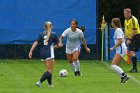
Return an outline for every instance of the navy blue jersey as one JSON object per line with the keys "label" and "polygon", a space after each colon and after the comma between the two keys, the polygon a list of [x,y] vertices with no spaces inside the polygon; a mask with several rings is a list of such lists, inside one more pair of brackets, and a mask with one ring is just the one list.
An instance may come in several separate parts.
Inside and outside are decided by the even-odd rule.
{"label": "navy blue jersey", "polygon": [[46,44],[44,43],[46,35],[45,36],[45,32],[43,32],[41,33],[40,34],[37,40],[36,41],[41,45],[41,49],[40,56],[42,59],[50,58],[54,58],[54,50],[53,45],[58,43],[59,42],[56,34],[57,33],[51,32],[50,36],[48,40],[48,43]]}

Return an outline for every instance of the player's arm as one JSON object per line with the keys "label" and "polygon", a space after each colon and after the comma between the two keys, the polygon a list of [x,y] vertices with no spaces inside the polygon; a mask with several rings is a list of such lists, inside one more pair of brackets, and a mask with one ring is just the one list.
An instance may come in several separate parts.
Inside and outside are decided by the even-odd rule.
{"label": "player's arm", "polygon": [[32,58],[32,53],[38,44],[41,40],[41,34],[40,34],[37,39],[33,44],[28,55],[29,55],[29,58]]}
{"label": "player's arm", "polygon": [[131,35],[130,36],[129,40],[131,40],[134,36],[136,34],[137,28],[133,28],[132,31]]}
{"label": "player's arm", "polygon": [[67,36],[69,29],[66,29],[62,34],[59,39],[59,47],[62,47],[63,46],[62,42],[63,38]]}
{"label": "player's arm", "polygon": [[88,53],[90,52],[90,50],[87,46],[87,45],[86,41],[84,37],[81,38],[81,39],[85,48]]}
{"label": "player's arm", "polygon": [[125,20],[124,23],[124,37],[126,40],[126,34],[127,26],[125,24]]}
{"label": "player's arm", "polygon": [[38,41],[35,41],[32,46],[29,53],[29,58],[32,58],[32,53],[38,44]]}
{"label": "player's arm", "polygon": [[60,47],[59,45],[59,41],[56,34],[54,34],[54,38],[53,38],[55,45],[54,44],[54,49],[56,49]]}
{"label": "player's arm", "polygon": [[118,42],[111,48],[110,49],[111,51],[115,49],[116,47],[120,46],[122,42],[122,38],[118,38]]}
{"label": "player's arm", "polygon": [[129,38],[131,40],[134,36],[136,34],[137,28],[137,24],[138,24],[137,20],[135,20],[132,16],[132,32]]}
{"label": "player's arm", "polygon": [[64,37],[61,35],[59,39],[59,43],[58,46],[61,47],[63,46],[62,41]]}
{"label": "player's arm", "polygon": [[134,29],[133,27],[132,32],[129,38],[128,38],[127,43],[128,45],[132,42],[131,41],[135,34],[137,29],[135,27]]}
{"label": "player's arm", "polygon": [[132,19],[132,26],[133,26],[131,34],[129,38],[128,39],[127,44],[129,45],[131,43],[131,39],[133,39],[133,38],[136,33],[137,29],[137,26],[138,22],[137,24],[136,20]]}

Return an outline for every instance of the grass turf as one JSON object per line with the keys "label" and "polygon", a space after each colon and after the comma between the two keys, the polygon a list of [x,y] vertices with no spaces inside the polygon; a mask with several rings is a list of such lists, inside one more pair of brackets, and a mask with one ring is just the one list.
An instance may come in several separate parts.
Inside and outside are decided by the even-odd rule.
{"label": "grass turf", "polygon": [[[124,84],[120,83],[120,79],[118,75],[113,71],[111,70],[105,65],[99,61],[95,61],[91,60],[92,61],[85,61],[87,60],[80,61],[81,63],[81,71],[83,75],[82,77],[75,77],[68,64],[66,60],[56,60],[55,65],[53,76],[53,84],[56,86],[53,88],[49,88],[47,87],[47,83],[46,81],[43,83],[41,88],[39,88],[35,85],[36,81],[38,81],[42,74],[45,70],[45,68],[43,64],[40,60],[0,60],[0,93],[138,93],[139,90],[140,92],[140,84],[135,82],[131,79],[126,83]],[[69,73],[68,77],[63,77],[63,78],[58,76],[60,69],[66,69]],[[123,61],[120,67],[122,67],[124,71],[126,71],[130,70],[131,66],[126,65]],[[139,73],[127,73],[130,75],[134,77],[135,79],[140,80],[140,76]],[[111,62],[107,62],[108,65]]]}

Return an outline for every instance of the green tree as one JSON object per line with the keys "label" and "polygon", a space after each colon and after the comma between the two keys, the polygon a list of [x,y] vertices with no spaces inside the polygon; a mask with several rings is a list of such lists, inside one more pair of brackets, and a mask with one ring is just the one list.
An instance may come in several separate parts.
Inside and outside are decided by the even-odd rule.
{"label": "green tree", "polygon": [[132,15],[134,15],[137,19],[138,17],[139,23],[140,21],[140,0],[97,0],[97,12],[98,18],[97,16],[98,20],[98,24],[99,22],[98,26],[100,27],[101,22],[102,18],[102,15],[106,16],[105,17],[106,22],[109,22],[110,23],[112,18],[117,17],[119,17],[121,20],[123,26],[124,19],[123,12],[124,7],[125,8],[130,8],[132,11]]}

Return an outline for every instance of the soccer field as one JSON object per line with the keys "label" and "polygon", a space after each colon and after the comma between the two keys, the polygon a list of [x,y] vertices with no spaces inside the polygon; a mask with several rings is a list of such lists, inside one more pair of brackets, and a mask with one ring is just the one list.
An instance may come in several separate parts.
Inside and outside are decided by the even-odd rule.
{"label": "soccer field", "polygon": [[[85,60],[81,61],[81,71],[83,75],[82,77],[75,77],[68,64],[66,60],[56,60],[55,65],[55,67],[53,75],[53,84],[56,86],[53,88],[48,88],[47,83],[48,82],[43,83],[41,88],[35,86],[36,81],[38,81],[40,77],[45,70],[45,68],[43,64],[40,60],[0,60],[0,93],[139,93],[140,89],[140,77],[139,73],[126,73],[133,77],[125,84],[120,83],[120,79],[116,73],[110,69],[109,70],[108,63],[110,66],[110,62],[105,62],[108,64],[103,64],[102,62],[96,61],[87,61]],[[58,74],[60,70],[61,69],[66,69],[69,73],[68,77],[59,77]],[[130,70],[131,66],[128,65],[123,62],[120,66],[126,71]]]}

